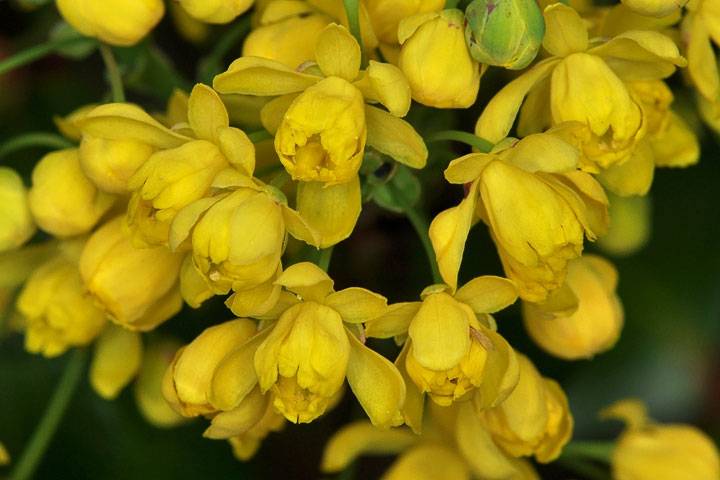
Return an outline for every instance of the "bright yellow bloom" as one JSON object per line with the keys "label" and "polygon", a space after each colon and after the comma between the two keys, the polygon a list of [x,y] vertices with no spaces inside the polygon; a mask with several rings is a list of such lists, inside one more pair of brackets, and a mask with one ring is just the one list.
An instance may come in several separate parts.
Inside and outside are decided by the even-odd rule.
{"label": "bright yellow bloom", "polygon": [[563,287],[554,296],[571,295],[576,302],[576,308],[573,312],[554,311],[552,295],[545,304],[524,303],[523,316],[526,329],[535,342],[548,352],[563,359],[571,360],[591,357],[612,347],[619,337],[624,318],[622,306],[615,292],[618,276],[615,267],[605,259],[592,255],[585,255],[568,263],[567,276]]}
{"label": "bright yellow bloom", "polygon": [[124,387],[134,378],[141,366],[143,355],[142,341],[139,334],[116,325],[108,324],[95,344],[94,352],[89,372],[90,384],[98,395],[109,400],[116,398]]}
{"label": "bright yellow bloom", "polygon": [[19,175],[13,170],[7,167],[0,167],[0,252],[14,249],[21,246],[31,238],[36,230],[30,211],[28,193]]}
{"label": "bright yellow bloom", "polygon": [[481,65],[471,57],[465,42],[465,18],[462,12],[456,9],[450,9],[439,12],[416,15],[403,19],[399,24],[398,37],[402,46],[399,57],[398,65],[407,78],[412,90],[412,98],[420,103],[439,108],[467,108],[474,103],[479,89],[481,74]]}
{"label": "bright yellow bloom", "polygon": [[[358,172],[366,144],[402,163],[421,169],[426,163],[427,150],[422,139],[408,123],[398,118],[406,114],[410,105],[410,89],[401,72],[392,65],[371,61],[366,70],[360,71],[360,47],[352,36],[341,26],[331,24],[322,30],[315,45],[316,66],[310,66],[300,73],[278,62],[256,57],[241,57],[231,64],[227,71],[214,78],[214,86],[219,92],[261,96],[278,96],[262,109],[262,119],[266,129],[275,135],[275,148],[282,163],[294,179],[302,180],[297,193],[298,212],[310,225],[321,233],[320,247],[324,248],[345,239],[352,232],[361,208]],[[363,104],[381,102],[389,111]]]}
{"label": "bright yellow bloom", "polygon": [[622,0],[623,4],[636,13],[643,15],[655,17],[663,17],[671,14],[684,6],[688,3],[688,0]]}
{"label": "bright yellow bloom", "polygon": [[608,230],[597,242],[598,247],[609,254],[617,257],[630,255],[642,249],[650,239],[651,233],[651,201],[649,197],[643,196],[634,196],[625,198],[608,194],[610,204],[609,215],[612,221]]}
{"label": "bright yellow bloom", "polygon": [[647,412],[643,403],[634,399],[619,400],[599,414],[604,418],[616,418],[625,421],[626,428],[619,438],[611,455],[613,478],[617,480],[709,480],[720,478],[720,455],[712,439],[694,426],[683,424],[662,424],[656,423],[647,418]]}
{"label": "bright yellow bloom", "polygon": [[558,134],[583,134],[585,128],[577,124],[565,126],[559,131],[532,135],[521,140],[508,139],[498,144],[490,154],[470,154],[453,161],[445,171],[445,177],[452,183],[464,184],[472,182],[468,195],[459,205],[440,213],[430,225],[430,234],[441,275],[449,285],[455,286],[467,236],[475,218],[479,217],[488,225],[508,277],[517,283],[521,299],[537,302],[543,301],[549,292],[560,287],[564,279],[567,260],[580,256],[583,246],[583,235],[592,241],[608,228],[607,199],[600,185],[588,174],[576,170],[578,159],[578,150],[563,140]]}
{"label": "bright yellow bloom", "polygon": [[505,339],[497,333],[491,314],[502,309],[515,302],[517,295],[514,283],[501,277],[483,276],[470,281],[453,294],[448,285],[434,285],[425,289],[421,295],[422,302],[413,302],[391,305],[386,314],[368,323],[366,333],[369,337],[386,338],[408,334],[409,338],[397,361],[422,394],[427,392],[438,405],[448,406],[454,401],[467,398],[471,392],[481,397],[486,406],[493,406],[502,402],[511,392],[518,380],[518,368],[515,352]]}
{"label": "bright yellow bloom", "polygon": [[254,0],[179,0],[180,6],[189,14],[198,20],[209,23],[223,24],[230,22],[253,6]]}
{"label": "bright yellow bloom", "polygon": [[93,299],[113,321],[129,329],[143,331],[150,330],[179,311],[182,305],[182,300],[178,286],[178,276],[183,256],[172,253],[163,247],[140,249],[134,248],[129,240],[123,235],[121,225],[122,220],[119,216],[99,228],[89,239],[80,257],[80,272],[86,288]]}
{"label": "bright yellow bloom", "polygon": [[180,346],[176,340],[164,339],[159,341],[155,341],[144,351],[142,362],[135,381],[134,390],[134,395],[137,406],[144,418],[154,426],[165,428],[177,425],[183,422],[184,418],[172,409],[164,397],[162,391],[162,380],[175,352]]}
{"label": "bright yellow bloom", "polygon": [[572,437],[573,421],[565,394],[561,388],[555,381],[541,376],[527,356],[519,355],[520,379],[516,387],[503,403],[492,409],[485,409],[478,412],[481,422],[491,435],[496,443],[513,456],[525,456],[534,455],[539,462],[546,463],[555,459],[560,455],[562,448]]}
{"label": "bright yellow bloom", "polygon": [[720,70],[713,44],[720,47],[720,7],[716,1],[710,0],[691,0],[687,5],[688,14],[684,16],[681,26],[681,30],[686,47],[686,54],[688,58],[688,74],[702,97],[701,109],[705,111],[708,124],[712,125],[720,120]]}
{"label": "bright yellow bloom", "polygon": [[405,386],[399,373],[391,363],[362,344],[345,324],[359,324],[381,315],[387,307],[385,298],[361,288],[350,288],[336,292],[332,291],[333,281],[317,266],[304,262],[290,267],[282,273],[275,283],[286,288],[271,318],[280,318],[225,357],[216,369],[212,382],[210,402],[216,409],[229,410],[239,405],[258,384],[261,393],[270,392],[274,409],[293,422],[310,422],[325,412],[347,378],[349,385],[374,424],[385,427],[402,423],[402,415],[399,410],[405,400]]}
{"label": "bright yellow bloom", "polygon": [[42,229],[56,236],[62,237],[83,234],[91,230],[114,203],[115,197],[99,190],[86,177],[80,167],[77,149],[65,149],[46,154],[35,166],[32,176],[32,186],[29,193],[29,206],[37,225]]}
{"label": "bright yellow bloom", "polygon": [[104,312],[96,307],[90,299],[86,297],[77,264],[82,244],[75,242],[67,245],[62,251],[35,269],[28,279],[17,300],[17,309],[25,319],[25,348],[32,353],[40,353],[47,357],[52,357],[62,354],[70,347],[90,344],[99,334],[106,323]]}
{"label": "bright yellow bloom", "polygon": [[94,37],[108,44],[120,46],[129,46],[138,43],[161,19],[165,11],[164,2],[160,0],[56,0],[57,6],[61,14],[70,25],[85,36]]}
{"label": "bright yellow bloom", "polygon": [[636,145],[646,135],[646,123],[641,107],[624,82],[653,81],[671,76],[677,66],[685,66],[686,62],[671,39],[655,31],[633,30],[622,33],[607,41],[596,39],[590,40],[584,23],[574,9],[561,4],[553,4],[545,9],[546,34],[542,45],[552,55],[505,86],[488,104],[476,124],[475,134],[492,142],[500,141],[509,133],[519,109],[523,105],[518,133],[522,136],[570,121],[582,122],[589,127],[592,136],[583,142],[583,153],[579,167],[585,171],[596,173],[614,164],[621,164],[628,160]]}

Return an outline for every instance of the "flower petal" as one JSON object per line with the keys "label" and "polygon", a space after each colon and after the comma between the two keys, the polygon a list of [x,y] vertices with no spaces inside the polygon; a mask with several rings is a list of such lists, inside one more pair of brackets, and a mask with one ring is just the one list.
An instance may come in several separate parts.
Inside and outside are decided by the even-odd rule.
{"label": "flower petal", "polygon": [[367,127],[367,145],[391,157],[396,161],[414,168],[423,168],[426,164],[428,153],[427,148],[422,138],[409,123],[378,108],[366,105],[365,112]]}
{"label": "flower petal", "polygon": [[347,380],[353,392],[370,419],[373,425],[379,428],[386,428],[403,423],[403,416],[400,410],[405,401],[406,389],[402,378],[396,367],[386,359],[364,345],[346,328],[346,334],[350,343],[350,355],[347,367]]}
{"label": "flower petal", "polygon": [[494,349],[488,352],[485,367],[483,381],[478,387],[474,399],[475,407],[480,410],[501,404],[512,392],[518,383],[520,376],[520,366],[517,355],[514,350],[504,338],[496,332],[479,324],[480,330],[489,340]]}
{"label": "flower petal", "polygon": [[419,445],[401,456],[383,476],[383,480],[469,480],[471,476],[467,465],[456,451],[447,446],[429,443]]}
{"label": "flower petal", "polygon": [[281,274],[275,282],[275,284],[284,286],[287,289],[299,295],[305,300],[315,301],[322,304],[324,300],[332,291],[334,282],[323,270],[313,263],[307,262],[300,262],[289,267]]}
{"label": "flower petal", "polygon": [[253,176],[255,165],[255,147],[246,134],[241,130],[236,128],[224,126],[221,126],[216,129],[217,136],[216,141],[221,151],[230,164],[250,176]]}
{"label": "flower petal", "polygon": [[204,213],[213,205],[228,195],[218,195],[213,197],[203,198],[194,202],[180,210],[174,218],[171,225],[168,239],[169,243],[169,247],[171,251],[175,252],[188,237],[191,231],[200,217]]}
{"label": "flower petal", "polygon": [[290,94],[282,95],[272,100],[265,105],[260,112],[262,124],[268,132],[275,135],[281,124],[287,110],[299,94],[297,93],[288,93]]}
{"label": "flower petal", "polygon": [[298,212],[284,205],[283,204],[282,210],[283,217],[287,231],[295,238],[315,247],[319,247],[320,243],[320,233],[317,231],[306,222]]}
{"label": "flower petal", "polygon": [[406,364],[406,359],[411,345],[411,341],[407,341],[403,347],[394,364],[400,373],[406,386],[406,394],[405,401],[401,410],[404,417],[404,422],[414,433],[418,435],[422,433],[422,424],[425,400],[425,394],[418,387],[410,377],[407,371]]}
{"label": "flower petal", "polygon": [[320,248],[327,248],[345,239],[352,233],[361,211],[361,197],[359,177],[355,176],[350,182],[325,187],[319,182],[300,182],[298,186],[297,199],[297,211],[309,225],[320,233]]}
{"label": "flower petal", "polygon": [[452,160],[444,172],[444,176],[448,182],[456,184],[462,184],[469,183],[479,178],[485,166],[498,157],[494,154],[476,153],[471,153]]}
{"label": "flower petal", "polygon": [[350,287],[334,293],[332,293],[325,298],[324,304],[332,308],[338,312],[346,323],[364,323],[368,321],[380,317],[387,309],[387,299],[384,297],[363,288],[355,287]]}
{"label": "flower petal", "polygon": [[579,14],[572,8],[566,5],[560,3],[556,3],[547,7],[543,14],[546,26],[546,32],[542,43],[544,48],[550,53],[555,56],[563,57],[578,52],[582,52],[586,50],[588,46],[588,33],[584,23]]}
{"label": "flower petal", "polygon": [[203,432],[203,437],[213,439],[228,439],[235,436],[242,435],[255,425],[262,417],[266,410],[270,395],[261,395],[259,386],[257,384],[238,406],[230,410],[221,412],[216,415],[212,418],[211,425]]}
{"label": "flower petal", "polygon": [[529,135],[518,142],[512,147],[501,152],[500,157],[507,163],[511,164],[531,173],[539,171],[551,173],[561,173],[573,171],[578,167],[579,150],[559,136],[547,133]]}
{"label": "flower petal", "polygon": [[506,278],[488,275],[475,278],[459,288],[454,296],[455,299],[468,305],[476,314],[491,314],[503,309],[517,301],[518,293],[514,282]]}
{"label": "flower petal", "polygon": [[299,73],[276,61],[258,57],[241,57],[231,63],[227,71],[216,76],[213,81],[213,88],[221,93],[235,93],[264,96],[281,95],[301,91],[319,82],[322,78],[311,75]]}
{"label": "flower petal", "polygon": [[228,113],[222,101],[216,92],[208,86],[201,84],[196,84],[192,91],[188,101],[188,122],[198,138],[217,143],[218,135],[217,129],[221,127],[229,127],[229,121]]}
{"label": "flower petal", "polygon": [[653,153],[655,166],[662,167],[686,167],[694,164],[698,162],[700,153],[698,140],[694,132],[680,116],[671,111],[671,122],[668,129],[658,139],[652,140],[651,145]]}
{"label": "flower petal", "polygon": [[351,82],[356,78],[359,72],[361,61],[361,52],[360,47],[352,35],[343,27],[334,23],[333,22],[321,31],[316,40],[315,49],[315,57],[319,67],[326,76],[337,76]]}
{"label": "flower petal", "polygon": [[92,387],[100,396],[106,399],[114,399],[127,384],[134,378],[140,367],[142,359],[142,343],[139,334],[109,323],[96,342],[89,375]]}
{"label": "flower petal", "polygon": [[653,154],[648,142],[642,142],[635,150],[627,161],[621,164],[615,164],[600,172],[597,176],[598,180],[608,189],[617,195],[625,197],[635,195],[646,195],[650,188],[653,180],[655,167]]}
{"label": "flower petal", "polygon": [[379,338],[389,338],[407,333],[410,323],[420,307],[421,302],[405,302],[389,305],[383,315],[368,322],[365,327],[365,333],[368,337]]}
{"label": "flower petal", "polygon": [[359,80],[353,84],[360,90],[367,101],[375,101],[379,102],[386,107],[391,114],[397,117],[403,117],[408,113],[411,103],[411,92],[410,85],[400,69],[394,65],[387,63],[382,63],[370,60],[369,65]]}

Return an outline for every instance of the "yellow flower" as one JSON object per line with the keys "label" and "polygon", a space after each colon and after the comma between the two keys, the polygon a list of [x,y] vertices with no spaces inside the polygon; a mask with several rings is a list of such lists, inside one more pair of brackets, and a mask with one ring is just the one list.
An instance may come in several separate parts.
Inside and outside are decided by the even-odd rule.
{"label": "yellow flower", "polygon": [[19,175],[13,170],[7,167],[0,167],[0,252],[14,249],[21,246],[31,238],[35,232],[36,228],[31,216],[29,205],[28,193]]}
{"label": "yellow flower", "polygon": [[150,330],[179,311],[182,305],[182,300],[178,286],[178,274],[183,257],[179,254],[173,254],[163,247],[140,249],[134,248],[129,240],[123,235],[121,225],[122,220],[119,216],[99,228],[89,239],[80,258],[80,272],[88,292],[96,303],[115,322],[129,329],[143,331]]}
{"label": "yellow flower", "polygon": [[397,337],[406,333],[410,337],[396,362],[415,384],[421,393],[427,392],[437,404],[448,407],[453,401],[467,398],[471,392],[478,395],[488,407],[502,402],[513,389],[518,380],[518,367],[514,350],[495,330],[495,324],[490,314],[502,309],[516,301],[517,293],[513,282],[500,277],[484,276],[471,280],[453,294],[447,285],[434,285],[425,289],[421,295],[422,302],[410,302],[391,305],[386,314],[367,323],[366,335],[379,338]]}
{"label": "yellow flower", "polygon": [[138,333],[134,332],[113,324],[108,324],[96,342],[89,372],[90,384],[98,395],[109,400],[116,398],[124,387],[134,378],[140,368],[143,358],[143,351],[142,342]]}
{"label": "yellow flower", "polygon": [[208,87],[198,83],[191,93],[188,105],[188,115],[189,129],[185,132],[194,136],[197,140],[186,137],[177,141],[186,140],[180,146],[156,152],[135,172],[128,182],[128,188],[132,193],[124,225],[132,235],[134,244],[139,247],[167,245],[171,222],[180,210],[195,201],[209,196],[212,181],[219,171],[232,165],[251,174],[254,165],[254,147],[243,131],[229,126],[228,114],[218,95]]}
{"label": "yellow flower", "polygon": [[616,418],[625,421],[626,428],[619,438],[611,455],[611,463],[614,480],[710,480],[720,478],[720,455],[712,439],[695,427],[684,424],[659,424],[648,419],[646,408],[639,400],[625,399],[617,402],[599,413],[602,418]]}
{"label": "yellow flower", "polygon": [[[600,185],[588,174],[576,170],[579,151],[553,132],[529,136],[519,141],[508,139],[498,144],[490,154],[470,154],[453,161],[445,171],[446,179],[452,183],[464,184],[472,182],[467,196],[459,205],[440,213],[432,222],[429,233],[435,251],[440,272],[447,284],[455,286],[466,239],[476,214],[488,225],[508,277],[517,283],[521,299],[537,302],[543,301],[549,292],[560,287],[564,279],[567,260],[580,256],[583,246],[583,235],[592,240],[605,231],[609,222],[607,215],[607,199]],[[584,133],[584,127],[572,123],[556,133]]]}
{"label": "yellow flower", "polygon": [[106,0],[99,2],[95,0],[56,0],[57,6],[61,14],[70,25],[85,36],[94,37],[108,44],[120,46],[129,46],[138,43],[161,19],[165,11],[164,2],[160,0]]}
{"label": "yellow flower", "polygon": [[562,288],[555,295],[570,295],[576,302],[576,309],[570,312],[556,311],[552,296],[543,304],[523,303],[523,316],[526,329],[535,342],[551,354],[569,360],[591,357],[612,347],[618,339],[623,323],[623,309],[615,292],[617,283],[617,272],[614,266],[603,258],[592,255],[585,255],[568,263],[567,276]]}
{"label": "yellow flower", "polygon": [[0,466],[5,466],[11,463],[11,459],[10,455],[2,442],[0,442]]}
{"label": "yellow flower", "polygon": [[28,279],[17,300],[17,309],[25,318],[25,348],[32,353],[40,353],[47,357],[52,357],[62,354],[70,347],[90,344],[99,334],[106,323],[104,312],[97,308],[90,299],[86,297],[77,264],[82,244],[77,242],[66,245],[63,252],[59,253],[35,269]]}
{"label": "yellow flower", "polygon": [[216,409],[229,410],[240,404],[257,385],[262,393],[271,392],[273,408],[292,422],[310,422],[325,412],[347,378],[349,385],[374,424],[383,427],[402,423],[402,416],[399,410],[405,400],[405,386],[399,373],[391,363],[362,344],[345,324],[359,324],[381,315],[387,307],[385,298],[361,288],[348,288],[335,293],[332,288],[334,282],[317,266],[305,262],[291,266],[281,274],[275,283],[286,288],[271,318],[279,318],[254,337],[238,347],[222,361],[215,371],[211,388],[210,402]]}
{"label": "yellow flower", "polygon": [[481,65],[471,57],[465,42],[465,18],[462,12],[456,9],[450,9],[439,12],[416,15],[404,19],[399,23],[398,38],[402,46],[397,64],[407,78],[412,90],[412,98],[420,103],[439,108],[467,108],[475,102],[479,88],[481,75]]}
{"label": "yellow flower", "polygon": [[503,403],[492,409],[484,409],[478,412],[482,424],[492,436],[495,442],[514,457],[534,455],[539,462],[546,463],[555,459],[560,455],[562,448],[572,437],[573,419],[568,406],[567,398],[559,385],[555,381],[541,376],[527,357],[519,355],[520,379],[515,388]]}
{"label": "yellow flower", "polygon": [[579,167],[585,171],[596,173],[614,164],[621,164],[628,160],[638,142],[646,135],[646,121],[639,103],[624,84],[629,81],[655,81],[670,76],[677,66],[685,66],[686,62],[671,39],[655,31],[633,30],[620,34],[607,41],[591,40],[580,16],[570,7],[555,3],[546,8],[544,14],[547,31],[542,45],[552,55],[505,86],[488,104],[476,124],[475,134],[492,142],[498,142],[509,133],[519,109],[523,105],[518,133],[522,136],[570,121],[582,122],[590,128],[591,137],[583,142],[583,154]]}
{"label": "yellow flower", "polygon": [[171,427],[181,423],[185,420],[181,415],[174,411],[165,399],[162,392],[162,381],[169,364],[180,345],[177,341],[170,339],[164,339],[159,341],[155,341],[144,351],[142,363],[138,372],[134,387],[134,395],[136,403],[143,417],[152,425],[163,428]]}
{"label": "yellow flower", "polygon": [[612,256],[618,257],[631,255],[642,249],[650,239],[651,233],[651,202],[649,197],[641,196],[623,197],[608,195],[610,204],[609,215],[612,221],[608,230],[597,242],[598,247]]}
{"label": "yellow flower", "polygon": [[254,0],[179,0],[180,6],[189,14],[198,20],[209,23],[221,24],[230,22],[253,6]]}
{"label": "yellow flower", "polygon": [[29,192],[29,206],[37,225],[42,229],[56,236],[62,237],[83,234],[91,230],[114,203],[115,197],[98,190],[83,173],[80,167],[77,149],[65,149],[46,154],[35,166],[32,176],[32,186]]}
{"label": "yellow flower", "polygon": [[655,17],[663,17],[669,15],[687,4],[689,0],[622,0],[623,4],[636,13],[643,15]]}
{"label": "yellow flower", "polygon": [[[297,203],[300,214],[310,225],[321,233],[321,249],[345,239],[352,232],[361,208],[359,181],[357,174],[366,144],[374,149],[414,168],[422,168],[426,162],[427,150],[422,139],[409,124],[399,118],[407,113],[411,101],[409,87],[401,72],[392,65],[371,61],[366,70],[360,71],[360,48],[354,38],[341,26],[330,24],[318,36],[314,51],[317,64],[299,73],[276,61],[253,57],[241,57],[231,64],[227,71],[214,78],[214,86],[219,92],[263,96],[278,96],[262,109],[262,119],[266,129],[275,135],[275,148],[284,166],[293,178],[302,180],[298,188]],[[389,111],[363,104],[363,97],[366,102],[381,102]]]}
{"label": "yellow flower", "polygon": [[707,116],[711,120],[710,125],[720,119],[720,69],[718,68],[716,55],[712,43],[720,46],[720,9],[716,1],[708,0],[693,0],[688,3],[687,7],[688,13],[683,19],[681,27],[683,38],[686,43],[686,54],[688,58],[688,74],[706,103]]}

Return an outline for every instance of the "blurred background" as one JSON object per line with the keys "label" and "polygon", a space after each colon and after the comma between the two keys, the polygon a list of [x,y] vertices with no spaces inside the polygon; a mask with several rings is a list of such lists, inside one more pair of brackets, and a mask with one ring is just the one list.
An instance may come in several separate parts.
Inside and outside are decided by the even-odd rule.
{"label": "blurred background", "polygon": [[[625,308],[625,327],[615,348],[591,360],[571,362],[554,359],[534,345],[524,331],[518,304],[496,315],[500,331],[518,351],[530,356],[544,375],[557,379],[566,390],[576,423],[575,440],[613,439],[621,426],[615,422],[598,422],[596,412],[620,397],[635,396],[646,401],[654,419],[695,424],[718,440],[720,432],[720,142],[694,115],[691,95],[683,91],[681,79],[675,77],[676,105],[701,138],[702,156],[699,165],[683,170],[657,169],[651,193],[650,236],[647,245],[637,253],[621,257],[608,255],[590,243],[586,250],[608,256],[620,272],[619,295]],[[270,434],[253,460],[244,464],[233,458],[229,444],[201,438],[207,422],[200,420],[164,431],[145,423],[136,406],[131,385],[112,403],[95,395],[84,377],[37,473],[36,478],[111,479],[142,478],[317,478],[322,447],[333,432],[350,420],[362,417],[362,410],[348,394],[335,410],[310,425],[288,425],[282,433]],[[385,295],[392,302],[414,300],[431,279],[424,252],[408,220],[368,202],[352,237],[335,248],[329,272],[339,289],[359,285]],[[0,77],[0,145],[19,134],[33,131],[54,132],[53,115],[66,115],[79,106],[109,100],[103,65],[97,52],[74,52],[75,58],[54,55]],[[208,65],[206,54],[233,27],[213,27],[204,42],[190,43],[179,34],[169,14],[146,42],[136,47],[116,50],[125,79],[129,101],[161,111],[174,87],[190,88],[198,77],[198,65]],[[0,337],[0,439],[15,459],[20,455],[41,416],[69,355],[50,360],[24,352],[21,335],[10,334]],[[21,8],[15,3],[0,0],[0,59],[44,41],[60,19],[52,4],[34,9]],[[467,152],[462,145],[432,144],[430,166],[419,175],[423,191],[420,207],[430,218],[462,199],[462,188],[445,184],[440,173],[450,159]],[[458,117],[456,112],[429,112],[416,104],[410,120],[422,132],[431,132],[439,126],[470,131],[484,103],[506,78],[492,69],[484,79],[478,104]],[[232,317],[217,297],[198,310],[187,309],[152,334],[169,335],[186,344],[208,326]],[[503,274],[486,228],[480,223],[470,233],[459,283],[481,274]],[[2,164],[18,169],[28,184],[32,167],[47,150],[27,149],[2,159]],[[389,464],[390,459],[361,462],[354,478],[373,478]],[[393,359],[397,351],[392,342],[370,342],[372,347]],[[239,40],[222,57],[221,69],[241,53]],[[563,472],[552,466],[544,470],[544,478],[567,478]],[[176,76],[157,75],[157,68],[174,67]]]}

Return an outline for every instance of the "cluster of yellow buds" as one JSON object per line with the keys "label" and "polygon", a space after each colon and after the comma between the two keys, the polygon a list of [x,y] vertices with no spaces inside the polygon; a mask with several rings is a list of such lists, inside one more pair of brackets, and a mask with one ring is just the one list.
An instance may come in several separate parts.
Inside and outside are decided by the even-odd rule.
{"label": "cluster of yellow buds", "polygon": [[[338,472],[364,453],[402,453],[384,478],[540,479],[534,464],[556,461],[572,437],[574,421],[565,391],[507,341],[507,326],[493,317],[520,300],[527,335],[548,354],[567,360],[586,359],[613,347],[626,321],[617,291],[619,272],[607,258],[583,253],[586,244],[605,236],[609,251],[633,251],[646,237],[631,230],[647,219],[646,199],[657,167],[687,167],[697,162],[701,151],[693,128],[673,107],[674,94],[664,80],[685,66],[706,122],[720,132],[720,77],[711,42],[720,45],[720,9],[716,0],[630,1],[601,7],[543,0],[474,0],[457,9],[458,1],[414,0],[181,0],[170,4],[179,29],[189,35],[195,23],[245,22],[248,29],[241,55],[208,83],[173,92],[166,113],[152,112],[115,94],[113,102],[83,106],[55,123],[71,147],[49,152],[34,165],[28,189],[16,171],[0,166],[0,310],[24,336],[26,350],[49,357],[94,344],[90,383],[102,397],[113,399],[134,378],[139,408],[151,423],[167,427],[201,415],[210,422],[204,437],[228,440],[237,459],[251,459],[266,436],[290,423],[313,423],[340,403],[346,382],[368,418],[337,431],[326,448],[322,470]],[[337,290],[327,271],[333,246],[351,237],[366,201],[374,198],[379,205],[408,215],[425,245],[435,278],[410,301],[391,303],[382,295],[356,285]],[[695,429],[650,424],[640,406],[629,401],[606,411],[629,422],[610,459],[616,479],[720,478],[716,447]],[[160,0],[56,0],[59,13],[78,33],[101,41],[114,93],[123,88],[109,45],[128,46],[140,43],[163,17],[166,5]],[[427,150],[433,134],[425,124],[441,110],[477,107],[481,77],[493,67],[517,71],[479,110],[474,132],[448,131],[441,138],[466,142],[464,153],[443,166]],[[152,331],[187,307],[199,309],[217,295],[225,297],[226,319],[205,318],[195,339],[186,342]],[[462,271],[471,228],[485,223],[506,277]],[[441,172],[457,193],[429,223],[416,209],[419,175]]]}

